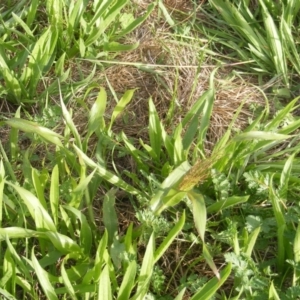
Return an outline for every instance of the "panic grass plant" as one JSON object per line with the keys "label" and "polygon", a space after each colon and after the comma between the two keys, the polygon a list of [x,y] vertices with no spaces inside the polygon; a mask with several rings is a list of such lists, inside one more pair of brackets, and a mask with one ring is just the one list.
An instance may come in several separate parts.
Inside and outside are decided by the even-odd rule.
{"label": "panic grass plant", "polygon": [[[290,152],[298,137],[292,134],[300,125],[299,121],[291,119],[288,123],[284,121],[295,107],[297,98],[270,120],[265,118],[266,110],[243,132],[231,137],[232,125],[216,146],[211,158],[206,158],[203,149],[205,138],[203,131],[207,130],[214,91],[212,74],[211,89],[196,102],[193,110],[205,111],[205,118],[194,118],[198,113],[189,112],[172,134],[166,134],[150,99],[149,104],[149,145],[140,139],[140,150],[122,134],[116,134],[112,131],[113,123],[133,97],[133,91],[126,92],[116,106],[108,123],[104,118],[106,94],[102,88],[90,111],[86,134],[80,135],[61,96],[62,115],[66,125],[64,136],[30,121],[19,118],[18,114],[4,123],[12,127],[9,152],[22,159],[22,167],[17,179],[12,170],[17,168],[17,162],[9,161],[2,146],[1,181],[2,230],[3,276],[1,294],[16,297],[28,294],[36,299],[41,290],[36,290],[35,283],[36,277],[44,295],[51,299],[67,294],[74,299],[83,296],[111,299],[114,295],[121,299],[142,299],[149,291],[153,268],[183,230],[186,218],[193,218],[202,242],[202,255],[216,275],[195,293],[191,299],[210,299],[230,275],[232,263],[237,276],[231,292],[250,296],[248,287],[239,288],[244,279],[239,279],[239,260],[256,254],[251,266],[262,276],[258,267],[262,260],[256,258],[259,252],[259,238],[261,226],[254,227],[248,231],[243,230],[242,241],[238,237],[238,230],[244,221],[234,216],[234,209],[240,209],[246,217],[249,213],[247,207],[262,204],[266,198],[254,197],[253,179],[244,181],[242,176],[251,170],[261,169],[262,175],[270,179],[261,181],[270,197],[270,208],[273,213],[277,234],[273,236],[278,252],[276,265],[279,274],[290,271],[285,259],[297,261],[297,247],[287,247],[286,233],[297,241],[298,237],[293,234],[294,221],[286,218],[283,210],[289,203],[288,194],[290,179],[296,177],[297,169],[292,169],[294,154],[285,162],[284,156]],[[143,234],[143,224],[136,228],[131,224],[125,232],[119,234],[118,217],[115,210],[116,188],[140,199],[158,216],[182,203],[180,217],[166,236],[157,241],[154,232],[150,235],[142,261],[138,261],[138,237]],[[108,155],[114,149],[114,145],[100,143],[92,158],[88,150],[89,139],[96,134],[99,143],[102,139],[119,140],[123,138],[120,148],[124,153],[131,154],[136,163],[152,160],[152,167],[144,166],[144,176],[136,176],[133,183],[128,183],[122,174],[113,172],[106,163]],[[205,234],[210,224],[206,215],[213,215],[218,219],[225,211],[235,219],[235,232],[226,243],[233,247],[235,253],[226,255],[227,266],[219,271],[211,250],[212,236]],[[27,132],[32,140],[40,139],[54,150],[51,164],[33,167],[34,148],[18,154],[14,153],[20,130]],[[96,203],[97,189],[100,187],[106,191],[103,200],[102,230],[93,208]],[[150,172],[158,177],[163,175],[164,180],[153,189],[142,183]],[[285,283],[280,276],[275,287],[272,283],[273,277],[263,279],[273,293]],[[270,150],[288,140],[295,140],[276,157]],[[211,168],[227,175],[228,180],[221,176],[213,175],[216,194],[211,193]],[[168,158],[168,172],[160,169],[163,154]],[[219,219],[219,232],[226,232],[225,220]],[[250,289],[255,288],[251,271],[248,276]],[[297,286],[298,273],[295,269],[293,286]],[[273,169],[282,170],[282,175],[278,177]],[[240,183],[246,186],[244,193],[238,187]],[[196,136],[190,128],[198,128],[199,132]],[[179,129],[186,131],[182,138],[178,133]],[[191,166],[188,156],[196,157]],[[179,300],[183,297],[185,291],[179,291]],[[28,244],[23,250],[22,240]],[[227,193],[218,193],[226,187]],[[202,159],[196,159],[198,152]]]}
{"label": "panic grass plant", "polygon": [[[135,49],[139,44],[129,45],[124,45],[118,42],[122,38],[143,23],[155,6],[151,4],[145,14],[136,19],[132,17],[117,21],[121,11],[128,2],[127,0],[117,1],[93,1],[91,6],[87,0],[73,1],[47,0],[27,2],[23,0],[10,7],[9,0],[1,13],[0,39],[1,43],[0,54],[0,79],[6,84],[0,88],[0,95],[4,96],[9,101],[17,104],[38,102],[37,96],[42,95],[41,99],[46,96],[57,93],[58,89],[56,81],[49,80],[53,73],[63,82],[70,84],[69,78],[75,70],[71,71],[70,64],[74,64],[74,57],[84,57],[96,58],[102,56],[107,57],[108,53]],[[44,93],[40,93],[42,89]]]}
{"label": "panic grass plant", "polygon": [[[4,164],[1,164],[1,194],[3,213],[3,223],[16,225],[3,227],[0,231],[3,241],[5,240],[9,247],[5,252],[3,269],[7,274],[3,282],[3,295],[15,296],[30,294],[33,298],[38,297],[33,285],[35,281],[30,274],[33,270],[46,297],[52,299],[57,299],[58,295],[67,293],[70,297],[75,299],[80,295],[87,297],[97,296],[101,300],[106,294],[109,299],[118,293],[118,299],[128,299],[129,295],[134,299],[142,299],[148,293],[153,267],[168,249],[185,224],[185,214],[184,210],[176,224],[156,249],[155,244],[155,236],[153,232],[147,244],[146,251],[138,273],[137,248],[132,236],[140,233],[141,228],[136,232],[131,225],[123,236],[118,235],[118,221],[115,209],[115,190],[108,190],[103,201],[103,218],[104,232],[98,229],[96,220],[92,208],[94,201],[90,196],[103,180],[109,183],[108,187],[118,187],[130,194],[147,197],[147,191],[142,191],[128,184],[110,171],[102,163],[105,157],[96,162],[86,155],[86,145],[92,134],[98,135],[99,141],[105,136],[113,138],[114,134],[111,130],[114,118],[107,125],[103,119],[105,107],[105,93],[101,88],[99,95],[90,111],[88,127],[85,139],[80,137],[69,112],[61,100],[62,112],[66,125],[65,134],[72,133],[74,140],[73,148],[64,137],[51,130],[29,121],[17,117],[4,122],[13,128],[11,134],[16,135],[20,129],[30,134],[32,139],[40,138],[47,143],[55,146],[52,170],[45,167],[39,170],[30,165],[31,152],[27,149],[19,182],[24,182],[23,187],[15,182],[13,177],[6,176]],[[230,274],[230,264],[218,274],[219,279],[213,279],[196,292],[193,299],[202,299],[213,295]],[[25,256],[18,256],[17,245],[10,243],[16,239],[29,239],[31,251],[25,252]],[[115,116],[122,112],[134,93],[129,90],[120,101],[111,115]],[[59,184],[66,181],[70,184],[68,189],[59,188]],[[14,143],[16,139],[11,138],[10,149],[18,149]],[[88,217],[79,210],[87,206]],[[6,165],[13,169],[12,163],[4,157]],[[179,291],[178,299],[182,299],[185,291]],[[123,281],[118,283],[118,276],[123,276]],[[92,168],[92,172],[88,175],[87,167]],[[38,260],[37,255],[44,257]],[[91,182],[96,179],[96,185]],[[211,259],[208,250],[207,257]],[[118,271],[122,267],[123,272]],[[21,268],[22,274],[18,273]]]}
{"label": "panic grass plant", "polygon": [[299,18],[298,14],[300,7],[299,1],[294,0],[275,3],[269,1],[261,0],[257,2],[245,1],[211,0],[209,2],[213,10],[202,10],[207,19],[207,23],[199,23],[198,27],[210,37],[212,42],[225,47],[233,50],[232,55],[236,58],[249,62],[252,70],[257,73],[268,74],[281,77],[285,86],[294,85],[293,76],[300,73],[299,44],[296,37],[299,23]]}
{"label": "panic grass plant", "polygon": [[[299,125],[297,98],[289,102],[273,115],[270,115],[269,102],[249,120],[248,126],[241,131],[234,128],[246,100],[241,104],[224,134],[213,147],[207,148],[210,123],[217,91],[215,80],[217,69],[210,73],[209,87],[171,127],[165,127],[174,115],[175,98],[172,100],[166,120],[161,118],[159,108],[153,99],[148,99],[148,114],[147,134],[136,138],[114,129],[135,96],[135,89],[129,89],[120,95],[113,92],[116,104],[112,104],[106,90],[94,82],[95,68],[87,78],[82,72],[80,81],[72,86],[64,85],[69,73],[64,69],[75,61],[90,61],[103,66],[102,56],[110,51],[125,50],[137,46],[117,44],[118,39],[140,24],[152,9],[135,21],[128,14],[118,18],[120,10],[127,2],[121,1],[73,1],[32,1],[29,7],[17,5],[11,10],[7,7],[1,16],[6,25],[0,28],[5,31],[6,45],[28,40],[45,44],[33,45],[22,54],[31,64],[26,65],[29,82],[36,82],[35,74],[50,76],[51,85],[46,90],[32,89],[39,100],[54,99],[53,94],[58,94],[59,99],[47,106],[54,120],[49,120],[48,110],[41,116],[32,116],[20,108],[0,123],[0,132],[9,132],[9,138],[0,140],[0,295],[7,299],[95,299],[210,299],[214,297],[222,299],[296,299],[299,295],[299,183]],[[20,102],[27,97],[18,99],[18,84],[22,87],[16,70],[4,69],[2,93]],[[162,12],[170,25],[176,25],[171,13],[160,1],[157,9]],[[86,119],[85,127],[78,126],[73,109],[81,109],[82,117]],[[266,2],[258,8],[264,12],[279,9]],[[45,64],[42,71],[34,67],[35,59]],[[55,43],[48,55],[40,46],[52,47],[50,36]],[[273,52],[268,61],[270,65],[276,62]],[[13,48],[5,47],[4,54],[8,55]],[[54,81],[52,74],[61,78]],[[57,38],[63,33],[64,40]],[[21,38],[16,41],[14,34]]]}

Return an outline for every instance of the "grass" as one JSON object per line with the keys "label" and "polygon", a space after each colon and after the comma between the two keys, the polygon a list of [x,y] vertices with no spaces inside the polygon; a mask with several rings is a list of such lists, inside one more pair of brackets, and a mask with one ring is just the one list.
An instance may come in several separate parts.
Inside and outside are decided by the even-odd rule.
{"label": "grass", "polygon": [[0,294],[3,299],[245,299],[296,299],[300,297],[299,278],[299,150],[299,69],[298,12],[300,7],[296,1],[284,1],[276,6],[269,1],[211,1],[199,3],[191,1],[85,1],[34,0],[30,1],[5,1],[1,11],[0,40],[0,117]]}

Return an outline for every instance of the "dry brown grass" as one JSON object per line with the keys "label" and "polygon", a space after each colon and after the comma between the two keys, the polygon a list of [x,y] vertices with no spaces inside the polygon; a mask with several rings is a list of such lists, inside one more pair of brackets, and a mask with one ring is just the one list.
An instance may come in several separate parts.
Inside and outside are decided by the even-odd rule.
{"label": "dry brown grass", "polygon": [[[207,58],[205,52],[205,43],[199,46],[200,40],[189,44],[175,41],[170,30],[167,26],[160,27],[155,33],[152,27],[155,21],[150,19],[130,36],[129,42],[140,41],[140,46],[136,50],[118,55],[116,59],[117,63],[107,68],[104,73],[99,73],[99,81],[109,90],[106,79],[113,89],[119,96],[129,89],[136,89],[133,100],[124,113],[126,121],[121,117],[116,121],[115,131],[123,131],[129,136],[136,138],[142,137],[147,140],[148,112],[148,101],[151,96],[154,102],[159,115],[166,127],[167,132],[171,132],[195,102],[209,87],[209,78],[214,66],[214,62]],[[234,127],[241,129],[245,127],[252,115],[251,104],[263,105],[265,100],[262,94],[255,86],[255,79],[248,76],[239,77],[234,75],[233,70],[229,62],[228,67],[223,67],[218,70],[215,81],[216,95],[210,127],[208,131],[208,140],[207,147],[212,148],[216,141],[223,135],[241,103],[246,102]],[[172,120],[166,118],[171,103],[176,104]],[[112,108],[108,109],[108,115]],[[111,101],[113,107],[115,102]]]}

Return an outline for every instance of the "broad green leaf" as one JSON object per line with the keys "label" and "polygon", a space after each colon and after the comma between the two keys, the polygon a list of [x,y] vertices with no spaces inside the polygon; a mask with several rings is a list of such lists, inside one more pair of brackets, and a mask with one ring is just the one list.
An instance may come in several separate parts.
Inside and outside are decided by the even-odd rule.
{"label": "broad green leaf", "polygon": [[132,90],[127,90],[122,97],[115,107],[111,116],[111,121],[109,126],[108,131],[110,131],[116,119],[124,110],[127,104],[129,104],[132,99],[135,89],[130,89]]}
{"label": "broad green leaf", "polygon": [[185,211],[183,211],[181,218],[177,221],[175,226],[171,229],[167,236],[168,237],[165,237],[163,241],[157,249],[154,254],[154,262],[156,263],[162,256],[170,246],[171,244],[182,229],[185,223]]}
{"label": "broad green leaf", "polygon": [[104,115],[106,107],[107,99],[107,95],[104,89],[100,88],[97,98],[92,107],[89,114],[88,127],[88,135],[90,136],[92,133],[97,132],[104,129],[105,127]]}
{"label": "broad green leaf", "polygon": [[32,0],[30,3],[29,9],[27,14],[26,23],[29,28],[30,28],[36,17],[36,12],[39,4],[39,0]]}
{"label": "broad green leaf", "polygon": [[128,266],[125,273],[124,277],[119,290],[117,299],[120,300],[126,300],[130,299],[130,296],[132,292],[132,290],[134,286],[136,273],[137,273],[137,265],[135,261],[131,261]]}
{"label": "broad green leaf", "polygon": [[210,300],[215,294],[218,290],[226,281],[229,276],[231,272],[231,264],[228,264],[220,273],[220,279],[214,278],[212,279],[208,282],[197,292],[191,297],[191,300]]}
{"label": "broad green leaf", "polygon": [[143,260],[140,272],[137,283],[137,289],[136,296],[138,297],[133,297],[133,299],[138,300],[143,300],[145,296],[148,291],[148,289],[152,275],[154,264],[154,259],[155,243],[154,234],[152,233],[147,246]]}
{"label": "broad green leaf", "polygon": [[44,196],[45,190],[45,186],[44,182],[42,183],[40,179],[40,175],[36,168],[32,168],[32,180],[35,190],[37,197],[44,208],[47,209],[47,204]]}
{"label": "broad green leaf", "polygon": [[32,37],[33,38],[34,36],[32,32],[28,26],[19,16],[14,13],[12,13],[13,18],[15,19],[19,26],[21,26],[28,36]]}
{"label": "broad green leaf", "polygon": [[192,203],[193,216],[196,227],[201,239],[204,244],[204,238],[206,226],[206,207],[203,195],[195,192],[191,191],[186,194]]}
{"label": "broad green leaf", "polygon": [[256,131],[249,131],[251,132],[247,132],[236,135],[233,139],[235,141],[253,140],[285,140],[290,138],[293,136],[282,134],[280,134],[272,132]]}
{"label": "broad green leaf", "polygon": [[185,191],[179,191],[176,189],[169,189],[167,194],[162,196],[160,200],[160,206],[155,209],[154,212],[156,215],[160,215],[164,210],[174,206],[176,205],[186,196],[187,192]]}
{"label": "broad green leaf", "polygon": [[13,294],[15,294],[15,285],[16,271],[16,267],[13,259],[12,259],[10,251],[7,248],[6,250],[3,257],[3,265],[2,269],[3,275],[0,281],[0,286],[10,291],[12,291]]}
{"label": "broad green leaf", "polygon": [[224,200],[218,201],[207,207],[207,212],[210,213],[216,213],[232,206],[247,202],[250,196],[233,196]]}
{"label": "broad green leaf", "polygon": [[269,298],[267,299],[272,300],[279,300],[281,299],[278,294],[274,286],[273,282],[272,280],[269,290]]}
{"label": "broad green leaf", "polygon": [[55,65],[55,72],[57,76],[62,76],[64,73],[64,69],[66,56],[66,52],[64,52],[59,58],[56,62]]}
{"label": "broad green leaf", "polygon": [[80,232],[80,243],[83,251],[87,256],[88,254],[89,256],[92,245],[92,232],[90,227],[84,214],[80,211],[72,207],[68,206],[63,206],[64,208],[65,209],[69,211],[79,220],[81,225]]}
{"label": "broad green leaf", "polygon": [[168,11],[163,3],[163,2],[164,1],[160,0],[158,1],[158,5],[163,14],[165,18],[167,23],[172,27],[175,26],[175,22],[170,15]]}
{"label": "broad green leaf", "polygon": [[300,224],[298,224],[296,232],[296,235],[294,241],[293,248],[294,246],[293,252],[294,250],[294,259],[296,263],[299,263],[300,261]]}
{"label": "broad green leaf", "polygon": [[12,127],[20,130],[25,132],[32,133],[36,134],[43,138],[47,141],[61,147],[63,146],[61,142],[62,136],[47,128],[40,126],[36,123],[22,119],[18,118],[12,118],[4,122],[6,123],[6,124]]}
{"label": "broad green leaf", "polygon": [[182,127],[182,123],[179,123],[175,130],[173,137],[174,141],[174,148],[173,158],[175,165],[177,165],[187,158],[186,157],[184,154],[184,151],[182,137],[182,132],[183,128]]}
{"label": "broad green leaf", "polygon": [[0,287],[0,296],[1,294],[4,298],[2,299],[13,300],[17,300],[17,298],[16,298],[6,290]]}
{"label": "broad green leaf", "polygon": [[207,95],[206,100],[204,103],[202,110],[203,115],[202,116],[200,123],[197,143],[201,149],[204,149],[204,142],[206,138],[207,131],[209,126],[214,104],[215,96],[214,77],[217,70],[218,69],[214,69],[210,76],[209,85],[209,89]]}
{"label": "broad green leaf", "polygon": [[206,261],[211,269],[218,279],[220,279],[220,275],[218,270],[213,260],[213,258],[209,250],[205,244],[203,242],[203,255]]}
{"label": "broad green leaf", "polygon": [[285,202],[287,201],[287,196],[289,183],[290,175],[291,177],[292,166],[294,158],[294,154],[292,154],[287,160],[281,173],[280,180],[280,185],[278,189],[278,192],[280,196],[282,201]]}
{"label": "broad green leaf", "polygon": [[[160,210],[165,204],[164,200],[163,200],[172,188],[172,187],[176,187],[176,186],[180,180],[188,171],[191,167],[188,161],[184,162],[171,172],[169,175],[163,182],[156,193],[152,198],[150,202],[150,208],[155,212]],[[172,196],[176,197],[175,192]]]}
{"label": "broad green leaf", "polygon": [[109,273],[109,268],[107,264],[102,271],[100,277],[98,289],[98,300],[110,300],[114,299],[112,297],[111,285]]}
{"label": "broad green leaf", "polygon": [[[290,113],[296,108],[295,106],[299,99],[299,97],[297,97],[294,99],[284,106],[285,107],[278,112],[277,113],[266,127],[265,130],[267,131],[271,131],[278,128],[279,125],[283,122],[286,117]],[[282,132],[280,133],[284,133],[286,132]],[[298,105],[297,106],[298,108]]]}
{"label": "broad green leaf", "polygon": [[52,300],[58,300],[58,298],[52,285],[50,281],[47,273],[40,265],[34,254],[34,248],[33,246],[31,253],[31,258],[33,266],[39,282],[44,292],[47,299]]}
{"label": "broad green leaf", "polygon": [[21,271],[26,278],[27,276],[27,279],[31,278],[30,270],[28,268],[24,263],[22,259],[21,259],[19,255],[11,243],[7,235],[6,238],[6,242],[11,255]]}
{"label": "broad green leaf", "polygon": [[63,98],[61,92],[60,86],[59,84],[60,96],[60,103],[62,110],[63,116],[67,126],[68,126],[72,133],[75,139],[77,147],[78,146],[81,150],[82,148],[81,139],[77,129],[72,119],[71,115],[67,109],[64,103]]}
{"label": "broad green leaf", "polygon": [[272,54],[272,58],[277,72],[279,75],[283,76],[285,83],[288,84],[288,78],[287,71],[286,60],[281,39],[280,38],[277,28],[274,21],[267,8],[264,1],[263,0],[259,0],[260,3],[263,11],[262,14],[265,25],[266,33],[268,41],[269,46],[268,49],[270,49]]}
{"label": "broad green leaf", "polygon": [[248,239],[247,244],[245,248],[245,252],[250,258],[253,250],[259,234],[261,229],[261,227],[256,227],[250,235]]}
{"label": "broad green leaf", "polygon": [[3,207],[3,200],[4,192],[3,194],[4,189],[5,177],[5,171],[4,167],[3,162],[4,161],[0,160],[0,227],[2,227],[2,220],[3,218],[2,213]]}
{"label": "broad green leaf", "polygon": [[155,6],[155,4],[153,3],[149,5],[146,12],[143,16],[139,17],[135,20],[133,21],[125,28],[119,33],[117,35],[115,38],[116,39],[118,39],[126,35],[131,32],[139,26],[146,20],[153,10]]}
{"label": "broad green leaf", "polygon": [[103,206],[103,221],[108,234],[108,245],[112,244],[114,238],[118,231],[118,220],[117,215],[115,209],[115,196],[116,190],[111,190],[106,193],[104,197]]}
{"label": "broad green leaf", "polygon": [[104,179],[114,185],[118,187],[131,194],[140,194],[141,192],[130,185],[114,174],[107,170],[102,166],[96,163],[91,159],[84,153],[75,145],[73,145],[80,159],[88,166],[92,168],[97,170],[98,174]]}
{"label": "broad green leaf", "polygon": [[286,223],[282,207],[281,206],[281,201],[273,187],[273,177],[275,176],[272,176],[269,181],[269,197],[271,201],[274,215],[276,220],[277,226],[277,243],[278,247],[277,252],[278,252],[277,256],[278,268],[281,272],[283,269],[284,264],[286,257],[286,252],[288,247],[289,247],[286,242],[284,237],[286,228]]}
{"label": "broad green leaf", "polygon": [[109,43],[105,43],[103,47],[104,51],[113,52],[131,51],[137,49],[139,47],[139,43],[138,42],[133,44],[121,44],[117,42],[111,42]]}
{"label": "broad green leaf", "polygon": [[68,293],[72,300],[76,300],[77,298],[75,294],[75,291],[71,282],[65,269],[65,262],[67,262],[68,258],[68,256],[66,256],[63,260],[62,264],[61,265],[61,274],[63,282],[66,288]]}
{"label": "broad green leaf", "polygon": [[[9,139],[10,145],[10,157],[12,162],[16,160],[17,158],[18,152],[18,148],[19,130],[17,129],[12,127],[10,131]],[[16,118],[20,118],[20,116],[21,106],[16,110],[15,117]]]}
{"label": "broad green leaf", "polygon": [[64,20],[63,19],[63,4],[64,2],[60,0],[47,0],[46,2],[46,6],[49,18],[52,26],[56,26],[61,30]]}
{"label": "broad green leaf", "polygon": [[99,243],[96,254],[95,259],[94,272],[93,270],[94,276],[94,281],[97,282],[99,281],[101,273],[103,261],[104,261],[104,254],[106,250],[108,242],[108,234],[106,228],[104,232],[104,233]]}
{"label": "broad green leaf", "polygon": [[50,192],[50,205],[52,214],[54,221],[55,224],[58,225],[58,217],[59,197],[59,172],[58,165],[55,165],[55,166],[52,171],[51,177]]}
{"label": "broad green leaf", "polygon": [[51,242],[55,248],[65,255],[70,253],[77,254],[81,254],[81,248],[70,238],[66,236],[59,233],[50,231],[44,232],[27,229],[22,228],[18,227],[8,227],[6,228],[0,228],[0,241],[6,239],[7,235],[9,239],[32,238],[30,237],[38,238],[42,238],[47,240]]}
{"label": "broad green leaf", "polygon": [[28,209],[28,210],[35,222],[37,229],[44,229],[56,232],[56,227],[52,219],[48,213],[37,198],[32,193],[25,189],[9,182],[5,182],[14,188],[18,193],[20,197],[24,202]]}
{"label": "broad green leaf", "polygon": [[179,293],[174,300],[182,300],[184,296],[186,289],[186,287],[182,289]]}

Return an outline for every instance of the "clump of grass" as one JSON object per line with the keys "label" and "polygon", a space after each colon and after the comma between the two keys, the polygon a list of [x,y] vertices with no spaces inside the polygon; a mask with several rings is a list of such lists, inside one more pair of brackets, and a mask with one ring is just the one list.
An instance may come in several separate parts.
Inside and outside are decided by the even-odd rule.
{"label": "clump of grass", "polygon": [[[15,33],[28,48],[23,54],[24,61],[12,60],[13,67],[21,61],[35,104],[30,111],[23,89],[23,76],[6,68],[0,72],[4,83],[1,92],[7,100],[23,106],[16,110],[11,106],[2,117],[0,125],[1,138],[0,147],[0,295],[8,299],[32,298],[37,299],[92,299],[163,299],[260,298],[293,299],[299,296],[299,210],[296,204],[299,192],[298,144],[299,120],[295,113],[298,108],[298,97],[282,105],[273,104],[265,92],[264,77],[255,78],[248,57],[242,73],[240,67],[244,62],[237,62],[227,53],[218,54],[212,50],[211,26],[204,38],[196,22],[200,7],[179,2],[158,1],[155,6],[143,1],[138,5],[123,1],[73,1],[55,1],[34,1],[23,9],[17,2],[11,11],[8,5],[1,16],[6,26],[0,28],[6,45],[2,59],[8,67],[7,57],[20,41],[13,38]],[[266,9],[274,14],[277,8],[261,0],[257,7],[240,4],[246,12],[264,12],[265,21],[270,21]],[[286,69],[287,78],[277,64],[275,73],[289,80],[290,68]],[[277,63],[273,51],[266,69]],[[42,52],[36,51],[42,40],[47,46]],[[242,52],[236,47],[235,59]],[[160,32],[152,34],[154,28],[161,28]],[[285,21],[296,22],[297,17]],[[24,62],[31,59],[30,66]]]}

